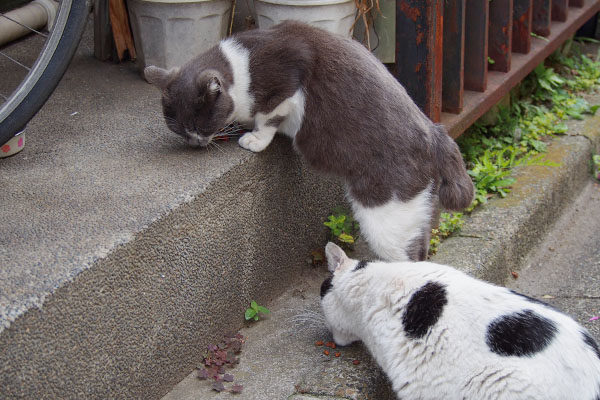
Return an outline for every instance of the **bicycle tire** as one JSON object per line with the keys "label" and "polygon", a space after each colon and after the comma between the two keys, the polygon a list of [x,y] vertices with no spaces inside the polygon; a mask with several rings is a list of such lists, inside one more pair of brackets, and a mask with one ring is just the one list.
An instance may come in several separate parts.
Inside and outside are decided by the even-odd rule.
{"label": "bicycle tire", "polygon": [[28,123],[42,107],[55,89],[65,72],[76,50],[84,30],[90,8],[90,0],[62,0],[56,18],[54,26],[41,52],[33,66],[25,78],[0,109],[0,146],[7,142],[17,133],[22,131]]}

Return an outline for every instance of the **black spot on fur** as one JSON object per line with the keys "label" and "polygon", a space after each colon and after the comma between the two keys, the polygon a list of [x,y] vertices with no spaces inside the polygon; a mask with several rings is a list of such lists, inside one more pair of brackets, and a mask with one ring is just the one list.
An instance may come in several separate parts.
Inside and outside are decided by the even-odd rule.
{"label": "black spot on fur", "polygon": [[596,356],[600,359],[600,348],[599,348],[597,343],[587,331],[582,331],[583,339],[586,344],[595,352]]}
{"label": "black spot on fur", "polygon": [[357,271],[365,268],[368,263],[367,261],[362,260],[357,263],[358,264],[354,267],[353,271]]}
{"label": "black spot on fur", "polygon": [[522,294],[512,290],[510,290],[511,293],[515,295],[519,296],[533,303],[539,304],[550,308],[555,309],[553,306],[545,302],[535,298]]}
{"label": "black spot on fur", "polygon": [[321,286],[320,293],[320,297],[323,298],[331,289],[333,287],[332,282],[333,276],[330,276],[324,280]]}
{"label": "black spot on fur", "polygon": [[486,342],[493,352],[503,356],[530,356],[543,350],[553,339],[557,329],[552,321],[535,313],[531,310],[524,311],[502,316],[488,324]]}
{"label": "black spot on fur", "polygon": [[412,295],[403,315],[402,322],[406,333],[408,337],[415,339],[423,337],[427,332],[439,319],[447,302],[447,298],[445,286],[435,282],[429,282]]}

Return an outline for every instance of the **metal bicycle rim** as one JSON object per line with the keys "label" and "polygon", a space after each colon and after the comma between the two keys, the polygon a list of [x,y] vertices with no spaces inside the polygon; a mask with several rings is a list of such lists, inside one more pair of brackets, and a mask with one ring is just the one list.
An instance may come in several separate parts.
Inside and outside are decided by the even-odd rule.
{"label": "metal bicycle rim", "polygon": [[60,6],[54,26],[48,40],[45,44],[40,55],[36,61],[33,67],[24,80],[8,99],[0,109],[0,123],[6,119],[16,108],[23,100],[29,92],[31,88],[29,84],[37,81],[46,69],[60,41],[66,25],[70,12],[72,2],[78,0],[62,0]]}

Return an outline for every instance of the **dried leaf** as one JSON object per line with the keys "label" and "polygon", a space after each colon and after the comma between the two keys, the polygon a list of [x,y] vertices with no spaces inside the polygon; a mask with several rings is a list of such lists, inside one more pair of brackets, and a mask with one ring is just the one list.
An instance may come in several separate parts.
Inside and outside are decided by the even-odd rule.
{"label": "dried leaf", "polygon": [[241,393],[243,389],[243,386],[241,385],[233,385],[230,390],[234,393]]}
{"label": "dried leaf", "polygon": [[218,392],[224,391],[225,390],[225,386],[220,382],[213,382],[212,387],[212,389]]}
{"label": "dried leaf", "polygon": [[198,371],[197,376],[200,379],[207,379],[211,376],[210,375],[207,369],[202,369]]}
{"label": "dried leaf", "polygon": [[323,252],[323,250],[315,250],[310,253],[311,255],[312,264],[314,265],[318,265],[322,263],[325,259]]}
{"label": "dried leaf", "polygon": [[234,376],[230,374],[224,374],[223,379],[226,382],[233,382],[234,378]]}

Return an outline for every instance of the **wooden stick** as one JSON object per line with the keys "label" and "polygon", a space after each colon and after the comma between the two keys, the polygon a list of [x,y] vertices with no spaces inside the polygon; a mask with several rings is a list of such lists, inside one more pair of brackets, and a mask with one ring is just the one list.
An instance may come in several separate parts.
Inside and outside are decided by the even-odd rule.
{"label": "wooden stick", "polygon": [[109,12],[113,35],[119,61],[123,61],[125,50],[129,51],[130,58],[135,61],[136,55],[135,47],[129,25],[129,20],[124,0],[109,0]]}

